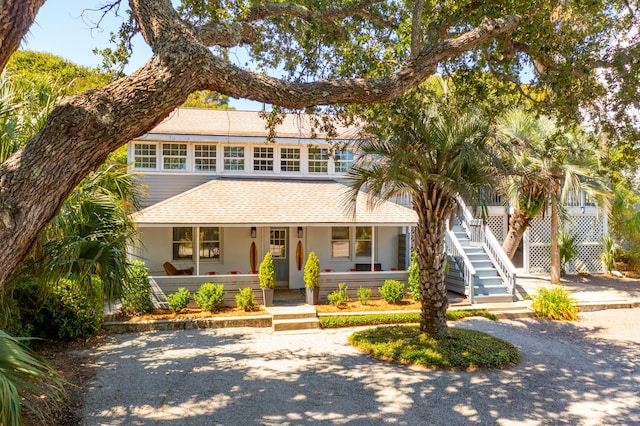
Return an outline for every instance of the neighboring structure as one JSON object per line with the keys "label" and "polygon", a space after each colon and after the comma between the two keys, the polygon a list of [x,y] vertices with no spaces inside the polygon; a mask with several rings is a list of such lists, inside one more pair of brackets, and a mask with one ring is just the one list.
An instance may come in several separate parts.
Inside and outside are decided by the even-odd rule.
{"label": "neighboring structure", "polygon": [[[353,297],[360,285],[375,287],[390,278],[406,281],[409,258],[411,228],[418,220],[407,200],[382,201],[370,210],[366,194],[360,194],[354,204],[349,198],[349,188],[343,181],[357,154],[352,143],[358,134],[352,129],[338,127],[330,141],[324,133],[316,134],[308,116],[289,115],[277,126],[274,141],[267,143],[266,120],[257,112],[179,108],[153,130],[129,143],[128,152],[132,169],[140,174],[140,181],[147,190],[144,208],[132,216],[140,232],[140,245],[134,254],[144,260],[156,282],[166,294],[184,285],[194,291],[204,281],[224,282],[231,303],[235,289],[248,286],[258,289],[257,268],[265,252],[273,253],[278,288],[304,288],[303,269],[308,253],[313,250],[321,261],[321,297],[345,281]],[[569,267],[570,271],[601,271],[599,243],[606,230],[606,216],[596,216],[596,208],[581,198],[574,211],[579,247],[579,258]],[[549,269],[548,217],[537,219],[525,236],[516,266],[532,272],[541,272]],[[506,235],[509,211],[497,201],[489,210],[488,226],[500,243]],[[503,276],[505,282],[514,280],[506,271],[513,267],[508,263],[484,274]],[[499,290],[510,298],[514,288],[513,283]],[[453,232],[447,237],[449,254],[456,238]],[[194,275],[166,275],[175,270],[187,270]],[[465,273],[462,266],[452,269],[451,275]],[[460,265],[463,255],[457,253],[454,257]],[[491,258],[502,257],[492,248]],[[473,226],[466,224],[460,229],[469,230]],[[465,279],[466,291],[468,295],[469,282]],[[175,268],[162,267],[167,262]]]}

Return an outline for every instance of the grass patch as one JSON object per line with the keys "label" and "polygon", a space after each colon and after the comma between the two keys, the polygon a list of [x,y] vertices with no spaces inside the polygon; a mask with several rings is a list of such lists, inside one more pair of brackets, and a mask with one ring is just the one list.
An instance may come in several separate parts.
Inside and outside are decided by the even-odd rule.
{"label": "grass patch", "polygon": [[510,365],[520,363],[520,353],[514,345],[503,340],[475,330],[455,329],[450,329],[447,335],[438,337],[430,336],[420,333],[418,326],[390,326],[388,327],[378,327],[354,333],[349,338],[350,343],[361,351],[381,359],[436,369],[467,370],[474,370],[482,368],[500,369]]}
{"label": "grass patch", "polygon": [[[319,317],[320,324],[322,328],[329,328],[350,327],[368,325],[401,324],[419,322],[420,317],[420,313],[410,312],[408,313],[392,313],[382,314],[360,315],[324,316]],[[447,319],[453,321],[475,316],[481,316],[492,320],[496,320],[496,316],[485,309],[478,309],[474,310],[447,310]]]}
{"label": "grass patch", "polygon": [[575,321],[579,319],[579,308],[577,302],[566,289],[560,286],[555,286],[551,288],[540,288],[537,293],[531,296],[532,302],[532,308],[535,312],[536,316],[553,320],[558,320]]}

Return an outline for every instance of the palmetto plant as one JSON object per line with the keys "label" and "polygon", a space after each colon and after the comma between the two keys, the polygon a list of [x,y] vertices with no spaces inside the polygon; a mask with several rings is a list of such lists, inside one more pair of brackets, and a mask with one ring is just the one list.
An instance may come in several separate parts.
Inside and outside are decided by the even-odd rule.
{"label": "palmetto plant", "polygon": [[[61,399],[64,393],[63,386],[65,382],[57,372],[23,343],[25,339],[13,338],[0,329],[0,425],[22,425],[22,406],[28,410],[45,421],[44,407],[57,404]],[[38,398],[37,405],[32,403],[33,398]]]}
{"label": "palmetto plant", "polygon": [[[419,220],[414,233],[419,271],[419,291],[422,308],[420,327],[421,331],[430,334],[443,334],[447,332],[446,316],[447,302],[445,278],[446,257],[444,242],[447,221],[456,207],[456,196],[460,194],[465,199],[472,200],[482,206],[487,195],[486,188],[493,183],[497,161],[492,148],[489,125],[473,111],[462,111],[448,105],[444,96],[438,98],[437,93],[445,94],[446,90],[424,91],[418,90],[378,112],[378,121],[367,130],[372,135],[359,145],[360,156],[349,173],[352,199],[357,198],[359,190],[368,192],[371,204],[399,195],[410,195]],[[434,82],[436,90],[440,79]]]}
{"label": "palmetto plant", "polygon": [[514,147],[506,158],[508,162],[508,172],[501,185],[503,191],[509,198],[514,211],[510,217],[508,234],[503,244],[503,248],[509,257],[513,257],[525,231],[534,217],[550,210],[551,226],[551,283],[559,283],[561,266],[558,237],[560,219],[568,219],[565,201],[571,196],[583,191],[602,206],[607,207],[609,203],[609,189],[606,181],[599,172],[598,156],[594,142],[582,129],[565,129],[557,127],[550,119],[543,117],[535,117],[521,110],[513,110],[508,112],[499,120],[497,132],[507,142],[511,143]]}

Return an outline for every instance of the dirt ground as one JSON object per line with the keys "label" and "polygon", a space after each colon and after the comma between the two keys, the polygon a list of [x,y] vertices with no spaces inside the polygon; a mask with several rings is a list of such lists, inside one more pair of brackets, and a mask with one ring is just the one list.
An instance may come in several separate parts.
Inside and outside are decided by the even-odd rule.
{"label": "dirt ground", "polygon": [[[34,348],[49,362],[73,385],[67,387],[68,397],[59,410],[51,414],[51,418],[43,424],[65,426],[81,424],[79,414],[83,404],[83,386],[95,375],[95,371],[99,367],[92,356],[92,349],[99,346],[105,340],[106,334],[101,334],[86,341],[62,342],[44,342],[39,344]],[[625,279],[601,274],[594,275],[580,274],[564,277],[563,282],[573,285],[581,285],[586,284],[606,288],[640,288],[640,271],[624,271]],[[369,306],[363,308],[359,302],[350,302],[346,307],[338,308],[328,305],[321,305],[317,307],[318,312],[344,312],[360,310],[372,311],[391,310],[406,310],[421,309],[419,304],[406,299],[402,303],[395,305],[389,305],[383,300],[371,300]],[[181,314],[175,314],[168,311],[158,311],[144,316],[134,317],[119,317],[109,318],[113,320],[138,321],[146,319],[197,318],[212,316],[208,312],[195,308],[190,308]],[[215,314],[217,316],[242,315],[264,315],[264,310],[249,312],[230,308]],[[42,425],[37,419],[27,418],[26,425]]]}

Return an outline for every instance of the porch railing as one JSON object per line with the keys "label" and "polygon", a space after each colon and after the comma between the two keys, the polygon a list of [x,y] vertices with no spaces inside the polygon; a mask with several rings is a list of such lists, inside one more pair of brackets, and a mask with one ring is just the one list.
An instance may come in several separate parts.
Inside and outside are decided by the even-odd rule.
{"label": "porch railing", "polygon": [[503,251],[500,244],[489,227],[483,223],[481,219],[474,218],[473,214],[463,201],[459,195],[456,199],[462,213],[462,225],[472,242],[477,244],[483,246],[492,263],[507,286],[509,293],[515,297],[516,283],[517,276],[515,268],[510,260]]}
{"label": "porch railing", "polygon": [[474,277],[476,272],[460,243],[453,232],[448,229],[445,236],[445,245],[447,248],[448,254],[453,257],[460,268],[462,268],[464,284],[465,288],[469,288],[469,300],[472,305],[474,302]]}

